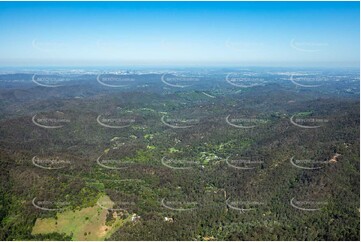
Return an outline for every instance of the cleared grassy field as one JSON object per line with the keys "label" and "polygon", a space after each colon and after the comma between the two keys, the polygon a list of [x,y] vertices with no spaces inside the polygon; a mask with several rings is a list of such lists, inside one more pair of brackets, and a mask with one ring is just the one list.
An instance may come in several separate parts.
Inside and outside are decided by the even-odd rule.
{"label": "cleared grassy field", "polygon": [[[53,218],[37,219],[32,231],[32,234],[43,234],[55,232],[60,233],[64,233],[68,235],[72,235],[73,240],[103,240],[107,238],[122,225],[126,221],[117,217],[112,225],[108,226],[105,224],[108,211],[104,209],[97,205],[82,209],[74,212],[72,211],[66,211],[57,213],[57,219]],[[110,208],[113,204],[113,203],[108,196],[102,196],[98,201],[99,204],[105,204]]]}

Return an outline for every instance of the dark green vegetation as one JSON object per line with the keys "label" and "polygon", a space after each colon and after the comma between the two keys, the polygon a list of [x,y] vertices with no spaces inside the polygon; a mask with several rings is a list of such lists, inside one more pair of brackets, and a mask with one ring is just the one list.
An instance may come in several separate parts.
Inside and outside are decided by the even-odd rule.
{"label": "dark green vegetation", "polygon": [[[320,87],[304,87],[292,83],[287,75],[275,74],[276,70],[253,70],[261,76],[253,81],[260,85],[252,86],[252,78],[233,85],[226,81],[227,73],[235,70],[195,71],[183,73],[200,79],[188,87],[177,87],[181,78],[167,75],[168,82],[164,83],[160,74],[127,75],[136,80],[127,86],[114,88],[96,82],[96,75],[84,74],[60,87],[42,87],[31,82],[32,74],[1,74],[0,105],[0,219],[1,223],[0,240],[68,240],[70,235],[56,233],[31,235],[36,220],[40,218],[55,218],[58,211],[80,210],[96,205],[97,199],[106,193],[113,202],[107,217],[107,224],[112,223],[114,210],[125,218],[133,213],[141,217],[126,222],[110,236],[111,240],[349,240],[359,240],[359,172],[359,87],[358,72],[325,72]],[[58,128],[46,128],[35,125],[32,118],[41,125],[53,126],[62,125]],[[97,120],[104,124],[122,128],[111,128],[100,125]],[[289,161],[293,156],[295,165],[311,169],[298,168]],[[45,210],[37,208],[33,203],[43,208],[59,210]],[[183,79],[189,83],[196,78]],[[302,127],[292,124],[291,119]]]}

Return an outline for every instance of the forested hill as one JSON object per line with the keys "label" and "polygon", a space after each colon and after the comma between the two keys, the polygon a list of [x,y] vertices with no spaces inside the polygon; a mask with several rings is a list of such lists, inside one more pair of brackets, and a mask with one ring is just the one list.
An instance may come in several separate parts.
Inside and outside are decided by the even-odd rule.
{"label": "forested hill", "polygon": [[0,228],[0,240],[258,240],[359,240],[360,137],[359,74],[353,71],[300,72],[259,68],[248,72],[230,69],[176,71],[160,73],[134,72],[99,74],[90,73],[70,74],[13,73],[0,75]]}

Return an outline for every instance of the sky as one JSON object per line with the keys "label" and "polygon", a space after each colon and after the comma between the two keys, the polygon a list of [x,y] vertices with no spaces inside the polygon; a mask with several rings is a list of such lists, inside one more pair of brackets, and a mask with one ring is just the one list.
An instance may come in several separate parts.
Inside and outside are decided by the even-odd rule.
{"label": "sky", "polygon": [[187,66],[228,65],[267,66],[331,66],[348,67],[359,66],[360,58],[360,2],[0,2],[0,66],[32,65],[74,65],[78,66],[101,65],[183,65]]}

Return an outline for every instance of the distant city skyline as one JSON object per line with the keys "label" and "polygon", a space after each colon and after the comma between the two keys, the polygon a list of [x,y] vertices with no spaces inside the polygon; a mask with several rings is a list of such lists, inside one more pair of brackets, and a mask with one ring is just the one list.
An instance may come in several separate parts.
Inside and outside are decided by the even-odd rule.
{"label": "distant city skyline", "polygon": [[71,66],[130,65],[219,66],[277,66],[358,67],[360,62],[360,2],[354,2],[0,2],[0,66],[36,66],[40,65]]}

